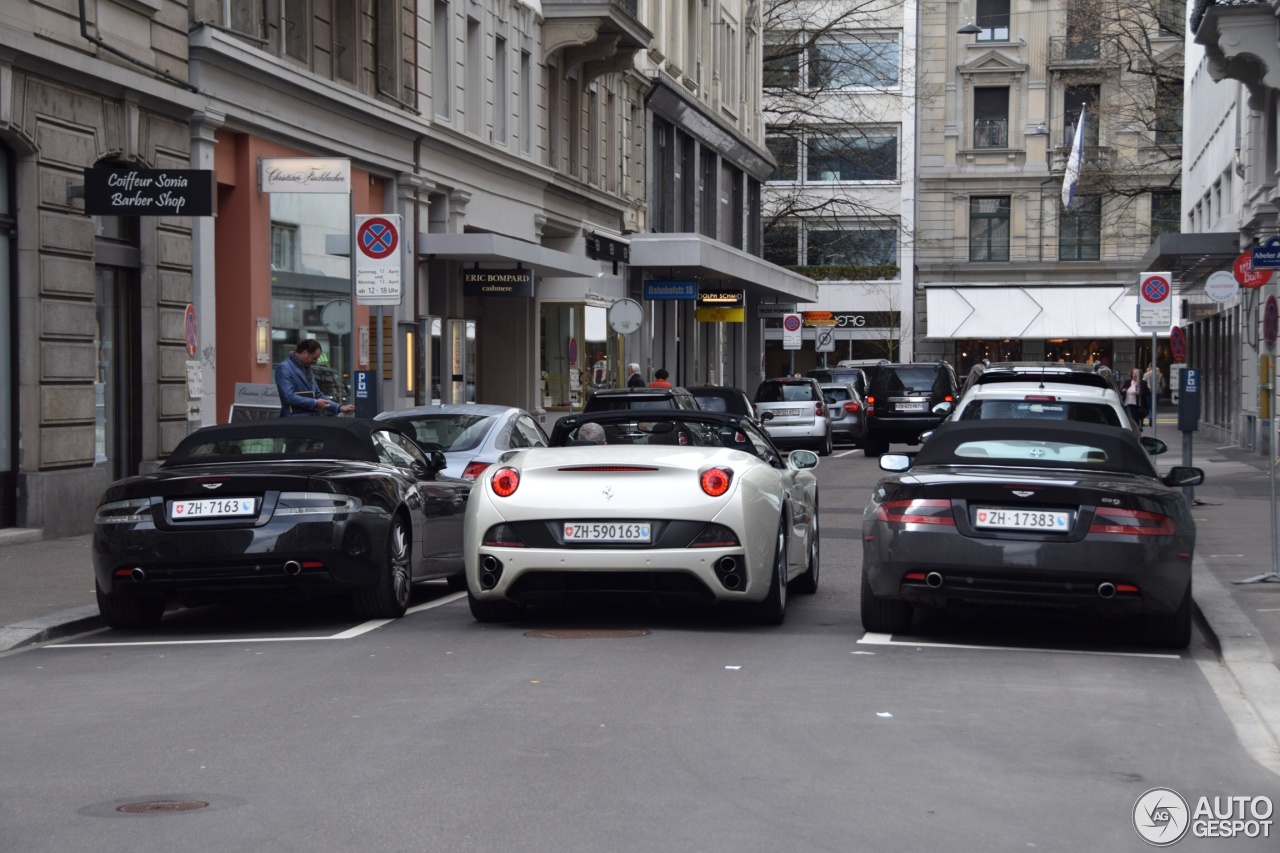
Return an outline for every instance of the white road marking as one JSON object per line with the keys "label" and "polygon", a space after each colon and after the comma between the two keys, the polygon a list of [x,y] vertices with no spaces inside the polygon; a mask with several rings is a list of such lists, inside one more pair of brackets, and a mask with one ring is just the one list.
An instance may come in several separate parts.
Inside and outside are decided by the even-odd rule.
{"label": "white road marking", "polygon": [[[333,635],[323,636],[236,638],[120,642],[51,644],[43,648],[92,648],[111,647],[233,644],[337,640],[352,639],[398,620],[392,619],[374,619]],[[458,592],[411,608],[406,611],[406,615],[432,609],[458,600],[466,596],[466,592]]]}
{"label": "white road marking", "polygon": [[858,642],[859,644],[956,649],[1028,652],[1039,653],[1069,654],[1167,659],[1178,660],[1180,656],[1175,654],[1124,652],[1110,652],[1064,649],[1054,649],[937,643],[893,640],[893,635],[868,632]]}
{"label": "white road marking", "polygon": [[847,450],[836,453],[830,454],[833,456],[838,458],[847,456],[857,452],[860,452],[858,448],[854,448]]}

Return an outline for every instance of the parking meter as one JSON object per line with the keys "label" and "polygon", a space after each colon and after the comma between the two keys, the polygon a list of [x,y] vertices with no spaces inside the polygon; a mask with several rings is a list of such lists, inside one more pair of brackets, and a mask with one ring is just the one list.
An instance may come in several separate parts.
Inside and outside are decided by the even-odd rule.
{"label": "parking meter", "polygon": [[355,371],[354,376],[354,394],[355,416],[359,418],[373,418],[380,412],[380,402],[378,396],[378,383],[376,379],[376,371]]}
{"label": "parking meter", "polygon": [[1199,369],[1186,368],[1178,372],[1180,382],[1178,402],[1178,429],[1182,432],[1193,432],[1197,430],[1201,406],[1200,401],[1200,387],[1198,379]]}

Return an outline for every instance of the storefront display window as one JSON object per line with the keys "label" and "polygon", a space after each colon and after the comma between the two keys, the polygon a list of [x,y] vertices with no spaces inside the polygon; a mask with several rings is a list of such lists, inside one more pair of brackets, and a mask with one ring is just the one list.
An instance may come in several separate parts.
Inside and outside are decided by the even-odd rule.
{"label": "storefront display window", "polygon": [[326,392],[339,399],[348,399],[354,337],[349,258],[326,253],[326,235],[337,234],[349,240],[350,204],[347,194],[272,193],[270,197],[272,286],[271,292],[272,364],[277,364],[288,357],[299,341],[312,337],[321,343],[324,354],[321,364],[330,369],[325,373],[339,393]]}
{"label": "storefront display window", "polygon": [[1051,339],[1044,341],[1045,361],[1054,362],[1091,364],[1100,363],[1112,367],[1112,340],[1068,339]]}
{"label": "storefront display window", "polygon": [[988,339],[962,339],[955,342],[955,363],[958,375],[964,377],[972,367],[984,361],[992,363],[1018,361],[1023,360],[1021,339],[992,340]]}
{"label": "storefront display window", "polygon": [[598,390],[623,387],[622,336],[611,332],[607,325],[607,308],[569,303],[544,303],[541,308],[540,404],[545,409],[581,410],[587,398]]}

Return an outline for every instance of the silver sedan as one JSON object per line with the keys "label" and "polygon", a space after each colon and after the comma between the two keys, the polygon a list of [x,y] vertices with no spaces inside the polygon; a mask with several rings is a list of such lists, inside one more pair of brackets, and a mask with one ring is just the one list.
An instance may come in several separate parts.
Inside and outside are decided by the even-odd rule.
{"label": "silver sedan", "polygon": [[439,448],[444,452],[447,466],[441,474],[445,476],[473,480],[507,451],[533,447],[546,447],[549,441],[545,432],[528,412],[516,407],[476,404],[448,404],[424,406],[378,414],[376,420],[391,422],[428,449]]}

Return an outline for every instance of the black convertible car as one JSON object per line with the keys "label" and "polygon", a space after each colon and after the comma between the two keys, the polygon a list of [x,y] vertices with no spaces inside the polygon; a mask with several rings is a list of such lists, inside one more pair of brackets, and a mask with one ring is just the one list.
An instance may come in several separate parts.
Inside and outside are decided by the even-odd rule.
{"label": "black convertible car", "polygon": [[436,476],[446,463],[440,450],[425,450],[389,423],[348,418],[276,418],[203,428],[182,440],[157,472],[116,481],[105,490],[96,513],[93,548],[98,606],[105,622],[113,628],[139,628],[157,623],[169,601],[189,606],[261,593],[303,594],[347,592],[362,618],[397,618],[406,611],[413,582],[444,577],[455,590],[465,588],[461,535],[470,482]]}
{"label": "black convertible car", "polygon": [[1204,474],[1197,468],[1175,467],[1161,478],[1142,443],[1129,431],[1118,427],[1054,421],[988,420],[949,422],[936,429],[917,455],[882,455],[879,467],[893,473],[879,480],[863,516],[862,622],[867,631],[889,633],[908,630],[916,606],[944,607],[951,603],[1084,609],[1106,616],[1140,617],[1149,644],[1179,648],[1189,644],[1191,625],[1191,570],[1196,532],[1187,501],[1176,487],[1200,484]]}

